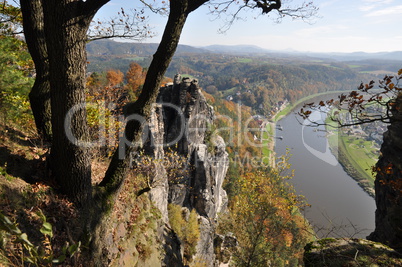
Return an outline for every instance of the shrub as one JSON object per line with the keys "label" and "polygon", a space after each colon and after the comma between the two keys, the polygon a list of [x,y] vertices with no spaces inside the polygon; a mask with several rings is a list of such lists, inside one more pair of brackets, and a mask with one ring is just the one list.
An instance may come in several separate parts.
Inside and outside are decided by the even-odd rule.
{"label": "shrub", "polygon": [[182,242],[184,249],[184,256],[186,260],[190,263],[193,256],[196,252],[196,246],[200,237],[199,225],[196,211],[193,209],[187,217],[187,209],[175,204],[168,204],[169,217],[169,221],[172,228]]}

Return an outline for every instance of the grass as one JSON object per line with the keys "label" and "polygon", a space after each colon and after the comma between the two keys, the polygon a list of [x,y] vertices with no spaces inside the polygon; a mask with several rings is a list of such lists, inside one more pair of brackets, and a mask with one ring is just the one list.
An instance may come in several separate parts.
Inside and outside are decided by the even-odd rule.
{"label": "grass", "polygon": [[142,57],[139,56],[135,57],[127,58],[128,60],[137,61],[144,61],[142,60],[146,59],[146,57]]}
{"label": "grass", "polygon": [[362,65],[348,64],[348,67],[353,68],[358,68],[362,66]]}
{"label": "grass", "polygon": [[253,62],[253,59],[249,58],[239,58],[237,61],[237,62],[242,63],[249,63]]}
{"label": "grass", "polygon": [[232,95],[234,96],[239,89],[236,85],[235,87],[233,87],[229,89],[222,91],[223,92],[223,96],[226,98],[227,96]]}
{"label": "grass", "polygon": [[182,79],[183,78],[188,78],[192,80],[197,78],[196,77],[192,75],[188,74],[181,74]]}
{"label": "grass", "polygon": [[378,156],[378,150],[372,147],[373,145],[372,141],[367,141],[362,138],[359,138],[355,136],[349,136],[341,130],[328,127],[331,125],[335,126],[336,122],[326,119],[327,129],[331,133],[328,137],[328,141],[330,146],[333,151],[337,151],[337,156],[338,160],[352,178],[356,180],[363,189],[368,193],[373,196],[374,192],[374,182],[375,178],[372,173],[371,168],[376,163]]}
{"label": "grass", "polygon": [[364,177],[368,180],[371,186],[374,186],[374,181],[375,179],[372,174],[371,167],[374,166],[377,160],[376,159],[378,156],[378,151],[372,147],[372,141],[367,141],[356,137],[352,137],[345,135],[341,135],[339,139],[339,143],[340,149],[344,150],[348,160],[357,171]]}
{"label": "grass", "polygon": [[[263,164],[270,164],[274,159],[274,147],[276,146],[272,145],[271,148],[269,145],[275,142],[274,140],[275,132],[275,128],[274,124],[270,123],[269,122],[266,126],[266,131],[264,132],[262,132],[263,138],[263,142],[262,140],[263,145],[262,150],[262,156],[264,160]],[[266,162],[266,159],[269,159],[270,162]]]}

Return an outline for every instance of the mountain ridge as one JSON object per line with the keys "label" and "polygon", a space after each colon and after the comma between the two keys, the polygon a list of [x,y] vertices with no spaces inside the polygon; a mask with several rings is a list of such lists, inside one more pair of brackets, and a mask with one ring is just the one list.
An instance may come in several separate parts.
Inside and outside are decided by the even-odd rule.
{"label": "mountain ridge", "polygon": [[[236,55],[265,54],[273,54],[283,56],[303,56],[319,58],[325,58],[340,61],[351,61],[374,60],[385,60],[402,61],[402,51],[392,51],[374,52],[372,53],[359,51],[357,52],[309,52],[297,51],[275,50],[271,50],[259,47],[260,46],[246,44],[242,45],[223,45],[195,46],[180,44],[177,49],[177,53],[178,55],[186,53],[198,53],[202,54],[213,53],[220,53]],[[120,42],[112,40],[100,40],[98,41],[90,42],[87,46],[88,53],[93,56],[112,55],[122,55],[129,54],[140,56],[150,56],[154,54],[158,46],[158,43],[142,43]]]}

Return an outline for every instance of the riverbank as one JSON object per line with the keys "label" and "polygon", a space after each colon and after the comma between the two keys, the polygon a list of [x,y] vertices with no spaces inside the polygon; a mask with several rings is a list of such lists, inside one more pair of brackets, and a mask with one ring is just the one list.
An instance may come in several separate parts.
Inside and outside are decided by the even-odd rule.
{"label": "riverbank", "polygon": [[318,97],[326,95],[330,95],[335,94],[333,95],[338,95],[342,93],[345,93],[345,91],[339,90],[335,91],[330,91],[318,93],[305,97],[304,97],[300,99],[294,103],[293,104],[289,104],[284,108],[272,117],[272,121],[275,122],[279,121],[279,120],[288,115],[299,105]]}
{"label": "riverbank", "polygon": [[[349,137],[340,135],[334,132],[334,130],[327,127],[327,129],[330,133],[327,137],[332,154],[335,156],[340,164],[350,177],[355,180],[358,184],[366,193],[372,197],[375,197],[374,182],[375,178],[371,175],[371,167],[376,163],[376,159],[373,159],[372,153],[364,153],[364,150],[367,150],[366,146],[369,145],[364,143],[359,146],[355,145],[357,147],[353,148],[353,141],[347,138]],[[321,96],[338,95],[346,91],[331,91],[329,92],[323,92],[305,97],[292,104],[287,106],[273,117],[272,120],[275,123],[295,110],[295,108],[304,103],[313,101],[315,99]],[[277,141],[273,139],[272,142]],[[275,147],[274,143],[273,147]]]}
{"label": "riverbank", "polygon": [[337,90],[339,91],[335,91],[323,92],[315,94],[302,98],[294,103],[292,104],[288,104],[280,110],[274,115],[273,115],[271,119],[265,126],[265,132],[262,133],[262,137],[261,141],[265,143],[264,144],[262,150],[262,154],[263,158],[269,158],[269,166],[275,166],[276,157],[275,150],[276,137],[275,134],[276,127],[276,123],[281,119],[290,114],[299,105],[318,97],[332,94],[336,95],[338,94],[345,93],[345,91]]}
{"label": "riverbank", "polygon": [[[375,197],[374,182],[374,177],[370,173],[370,167],[374,165],[375,161],[366,156],[364,152],[364,146],[352,149],[353,141],[342,133],[339,129],[330,129],[327,125],[327,132],[328,130],[327,138],[332,154],[336,157],[338,161],[349,176],[354,179],[363,190],[369,195],[374,198]],[[367,166],[363,166],[364,163]]]}
{"label": "riverbank", "polygon": [[[338,162],[329,149],[323,126],[318,131],[313,127],[306,127],[300,124],[295,115],[291,114],[283,118],[279,123],[284,131],[277,130],[277,136],[283,136],[282,140],[276,139],[276,146],[275,150],[278,156],[287,153],[292,154],[288,161],[291,167],[287,172],[294,172],[294,178],[288,182],[294,186],[297,194],[305,196],[307,202],[311,207],[306,208],[303,213],[315,228],[318,236],[323,237],[329,236],[336,237],[343,237],[354,236],[364,237],[371,232],[375,224],[373,215],[375,211],[375,202],[373,198],[363,191],[361,187],[345,172],[343,168]],[[315,118],[320,117],[318,114],[313,114]]]}

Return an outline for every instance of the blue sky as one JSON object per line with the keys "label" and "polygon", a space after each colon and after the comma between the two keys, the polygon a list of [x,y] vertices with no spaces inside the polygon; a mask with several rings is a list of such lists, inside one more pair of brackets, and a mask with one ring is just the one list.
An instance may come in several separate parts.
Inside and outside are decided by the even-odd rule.
{"label": "blue sky", "polygon": [[[311,24],[299,20],[285,19],[279,24],[275,23],[274,17],[260,16],[256,13],[249,12],[243,15],[244,20],[238,20],[224,35],[217,32],[223,24],[224,19],[213,20],[213,16],[209,15],[207,6],[203,7],[190,14],[179,43],[194,46],[203,46],[215,44],[230,45],[248,44],[275,50],[291,50],[315,52],[353,52],[360,51],[369,52],[392,51],[402,51],[402,1],[398,0],[314,0],[314,4],[319,7],[318,16]],[[139,1],[112,0],[98,12],[97,18],[108,18],[114,15],[122,6],[127,10],[140,6]],[[166,18],[150,14],[149,24],[153,26],[158,35],[153,38],[145,40],[144,42],[158,42],[162,33]],[[302,0],[293,0],[291,4],[296,4]]]}

